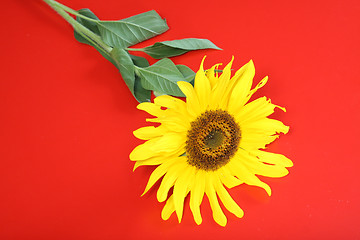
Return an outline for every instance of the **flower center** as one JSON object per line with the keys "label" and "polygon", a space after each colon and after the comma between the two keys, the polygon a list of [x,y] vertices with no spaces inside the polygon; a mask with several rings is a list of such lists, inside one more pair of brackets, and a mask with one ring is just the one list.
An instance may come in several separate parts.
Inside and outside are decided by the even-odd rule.
{"label": "flower center", "polygon": [[211,149],[215,149],[221,145],[224,139],[224,134],[220,131],[222,130],[214,129],[206,136],[204,140],[205,146],[211,148]]}
{"label": "flower center", "polygon": [[205,112],[192,122],[190,130],[188,131],[186,144],[185,148],[187,157],[188,164],[196,167],[196,168],[208,171],[214,171],[227,164],[235,153],[237,151],[241,135],[240,129],[234,118],[227,111],[219,110],[210,110]]}

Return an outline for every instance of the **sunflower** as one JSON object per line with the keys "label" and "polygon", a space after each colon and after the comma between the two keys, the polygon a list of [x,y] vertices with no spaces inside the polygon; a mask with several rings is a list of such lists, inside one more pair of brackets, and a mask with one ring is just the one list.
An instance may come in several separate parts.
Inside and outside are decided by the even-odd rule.
{"label": "sunflower", "polygon": [[281,177],[288,174],[286,167],[292,167],[292,161],[280,154],[267,152],[259,149],[265,149],[266,145],[272,142],[282,133],[286,134],[290,128],[279,121],[268,117],[277,107],[285,112],[285,109],[273,104],[265,96],[247,103],[253,94],[267,82],[268,78],[264,78],[251,90],[255,72],[254,63],[250,61],[242,67],[231,78],[231,69],[233,58],[226,66],[220,75],[218,69],[221,64],[217,64],[204,72],[203,68],[204,58],[194,80],[194,86],[187,82],[181,81],[177,84],[186,97],[186,102],[172,96],[164,95],[156,97],[153,103],[148,102],[139,104],[137,108],[157,117],[146,120],[150,122],[160,123],[156,126],[147,126],[133,131],[136,138],[146,141],[131,152],[130,159],[136,162],[134,168],[145,165],[153,165],[157,166],[150,177],[143,195],[162,177],[161,183],[157,191],[157,198],[159,202],[166,202],[161,215],[165,221],[175,212],[180,223],[182,218],[185,198],[190,195],[190,208],[196,223],[201,224],[202,220],[200,208],[204,194],[208,198],[215,222],[222,226],[226,225],[227,219],[218,201],[220,199],[226,209],[240,218],[245,214],[226,190],[244,183],[262,188],[271,196],[271,188],[255,175],[270,177]]}

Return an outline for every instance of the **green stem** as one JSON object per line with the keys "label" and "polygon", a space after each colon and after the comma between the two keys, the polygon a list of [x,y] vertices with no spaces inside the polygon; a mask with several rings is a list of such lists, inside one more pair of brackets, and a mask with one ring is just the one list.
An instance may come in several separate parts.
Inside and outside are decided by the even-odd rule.
{"label": "green stem", "polygon": [[68,7],[67,6],[53,0],[43,0],[46,2],[50,5],[51,2],[51,5],[56,6],[67,12],[79,17],[85,19],[89,21],[96,22],[98,22],[98,20],[93,19],[79,13],[79,12]]}
{"label": "green stem", "polygon": [[109,55],[112,50],[112,48],[102,41],[101,37],[88,29],[78,22],[65,11],[71,12],[69,10],[73,11],[70,13],[76,12],[76,15],[81,15],[81,17],[85,17],[84,16],[69,8],[53,0],[43,0],[51,7],[69,23],[74,29],[77,32],[83,37],[94,45],[98,47],[100,50]]}

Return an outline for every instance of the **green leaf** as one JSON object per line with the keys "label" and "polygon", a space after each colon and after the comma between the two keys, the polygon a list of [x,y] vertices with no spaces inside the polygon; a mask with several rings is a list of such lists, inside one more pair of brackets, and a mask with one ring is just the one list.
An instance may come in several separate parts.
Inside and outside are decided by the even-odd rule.
{"label": "green leaf", "polygon": [[165,58],[160,60],[154,64],[148,67],[144,68],[136,67],[135,70],[136,74],[141,78],[141,82],[142,86],[146,89],[155,91],[159,94],[165,94],[182,97],[185,95],[181,91],[177,85],[177,81],[185,81],[187,80],[170,59]]}
{"label": "green leaf", "polygon": [[150,65],[146,58],[133,55],[130,54],[130,56],[132,60],[135,65],[143,68],[148,67]]}
{"label": "green leaf", "polygon": [[[193,71],[188,67],[184,65],[176,65],[177,68],[181,73],[187,82],[192,83],[190,84],[194,85],[195,72]],[[159,93],[154,91],[154,95],[157,96],[164,95],[164,93]]]}
{"label": "green leaf", "polygon": [[[135,75],[135,84],[134,88],[135,98],[140,102],[150,102],[151,98],[151,91],[143,88],[142,84],[141,86],[141,78]],[[150,65],[146,58],[136,56],[129,54],[133,62],[136,66],[143,67],[147,67]]]}
{"label": "green leaf", "polygon": [[[100,33],[96,22],[91,21],[78,17],[76,17],[76,20],[91,31],[98,35],[100,35]],[[81,9],[77,11],[77,12],[87,17],[95,20],[99,20],[97,17],[91,10],[87,9]],[[83,37],[76,31],[74,31],[74,35],[76,39],[77,40],[82,43],[83,43],[94,46],[90,43],[90,42]]]}
{"label": "green leaf", "polygon": [[113,59],[116,64],[116,66],[119,70],[124,81],[131,92],[138,102],[150,101],[151,92],[150,91],[143,88],[140,83],[140,79],[136,79],[135,74],[135,67],[133,61],[128,53],[123,49],[118,48],[114,48],[111,53],[111,55]]}
{"label": "green leaf", "polygon": [[176,65],[177,68],[181,73],[186,80],[188,82],[192,83],[194,79],[196,74],[195,73],[195,72],[188,67],[184,65]]}
{"label": "green leaf", "polygon": [[135,82],[134,91],[135,95],[134,95],[137,101],[141,103],[142,102],[150,102],[151,100],[151,91],[143,88],[140,77],[136,76],[135,77]]}
{"label": "green leaf", "polygon": [[[149,90],[144,89],[141,84],[141,79],[140,77],[135,75],[135,86],[134,91],[136,94],[136,99],[140,102],[150,102],[151,96],[151,91]],[[150,65],[146,58],[142,58],[144,57],[135,56],[130,54],[130,56],[133,62],[136,66],[142,67],[144,68],[149,66]]]}
{"label": "green leaf", "polygon": [[151,46],[142,49],[142,52],[143,51],[152,57],[156,59],[161,59],[161,58],[177,56],[193,50],[208,49],[213,49],[222,50],[219,48],[214,44],[210,41],[206,39],[188,38],[185,39],[177,40],[170,41],[158,42]]}
{"label": "green leaf", "polygon": [[116,62],[116,66],[119,70],[126,84],[132,93],[134,92],[135,72],[135,68],[132,60],[127,52],[123,49],[117,48],[113,48],[112,52],[111,50],[111,55],[115,62]]}
{"label": "green leaf", "polygon": [[124,19],[117,21],[98,21],[97,24],[100,34],[104,42],[113,47],[124,48],[128,47],[153,37],[162,33],[168,30],[168,27],[165,21],[158,15],[156,11],[153,10]]}

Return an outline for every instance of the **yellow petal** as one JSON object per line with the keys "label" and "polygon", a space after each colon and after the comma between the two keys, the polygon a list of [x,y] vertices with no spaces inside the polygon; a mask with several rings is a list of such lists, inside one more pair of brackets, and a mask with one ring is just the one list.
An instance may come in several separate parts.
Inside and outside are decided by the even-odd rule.
{"label": "yellow petal", "polygon": [[205,190],[205,172],[201,170],[197,171],[197,172],[195,176],[195,180],[193,183],[191,191],[190,200],[190,208],[194,217],[195,222],[199,225],[202,223],[202,219],[200,211],[200,207],[203,197]]}
{"label": "yellow petal", "polygon": [[174,192],[173,190],[175,208],[179,223],[181,222],[182,216],[183,214],[184,200],[188,192],[188,190],[192,181],[194,173],[194,169],[195,168],[187,166],[182,173],[176,181],[174,185]]}
{"label": "yellow petal", "polygon": [[130,154],[130,159],[133,160],[144,160],[155,156],[162,153],[172,153],[177,151],[181,148],[183,148],[186,140],[186,136],[185,134],[173,133],[169,133],[157,138],[151,139],[142,144],[137,146]]}
{"label": "yellow petal", "polygon": [[197,95],[191,84],[187,82],[183,81],[178,81],[177,83],[182,92],[185,94],[186,98],[187,105],[187,109],[190,115],[191,115],[194,117],[196,117],[200,115],[201,111],[199,100]]}
{"label": "yellow petal", "polygon": [[242,67],[237,71],[232,79],[234,82],[235,80],[234,86],[232,92],[230,96],[228,107],[229,112],[234,113],[235,113],[239,112],[242,106],[248,101],[247,97],[250,91],[255,73],[255,68],[252,60],[249,61],[249,62]]}
{"label": "yellow petal", "polygon": [[215,192],[216,191],[220,199],[226,208],[232,213],[239,218],[242,218],[244,214],[243,210],[242,210],[232,198],[228,192],[223,186],[219,179],[218,179],[214,181]]}
{"label": "yellow petal", "polygon": [[243,183],[242,181],[241,181],[237,178],[233,176],[227,168],[226,166],[225,166],[221,168],[217,171],[218,177],[219,175],[220,180],[226,187],[231,188],[232,188],[239,185]]}
{"label": "yellow petal", "polygon": [[178,174],[173,174],[169,173],[171,174],[166,174],[161,182],[160,186],[157,192],[157,198],[159,202],[162,202],[166,200],[168,196],[168,193],[170,189],[174,184],[177,178],[178,178]]}
{"label": "yellow petal", "polygon": [[[167,108],[163,117],[165,119],[171,118],[177,123],[181,125],[181,124],[181,122],[185,122],[187,124],[182,124],[183,125],[189,125],[190,120],[191,116],[188,112],[186,103],[180,99],[167,95],[163,95],[154,99],[154,103],[160,106]],[[170,121],[165,121],[168,122]]]}
{"label": "yellow petal", "polygon": [[189,129],[190,125],[190,119],[188,119],[182,115],[181,114],[179,118],[179,113],[175,114],[166,114],[165,116],[157,118],[147,119],[145,120],[148,122],[152,122],[161,123],[161,124],[164,128],[169,129],[173,132],[185,132]]}
{"label": "yellow petal", "polygon": [[183,170],[187,167],[189,166],[187,164],[184,160],[183,162],[184,158],[179,158],[179,159],[176,164],[170,167],[167,173],[162,180],[159,188],[157,192],[157,198],[159,202],[161,202],[165,201],[168,195],[168,193],[170,189],[174,184],[178,177],[183,174]]}
{"label": "yellow petal", "polygon": [[151,150],[151,143],[157,141],[157,139],[151,139],[144,143],[135,147],[129,156],[130,160],[133,161],[144,160],[153,157],[157,155],[157,153]]}
{"label": "yellow petal", "polygon": [[289,129],[289,127],[284,125],[282,122],[274,119],[264,118],[263,118],[256,121],[248,121],[242,124],[242,128],[247,129],[247,131],[252,132],[259,133],[263,133],[268,135],[272,135],[278,133],[284,133],[284,134],[288,133]]}
{"label": "yellow petal", "polygon": [[223,71],[219,78],[219,81],[229,81],[231,76],[231,70],[232,64],[234,60],[234,56],[232,56],[232,58],[228,64],[227,64],[223,70]]}
{"label": "yellow petal", "polygon": [[234,115],[236,119],[240,125],[246,122],[255,121],[259,120],[260,119],[265,118],[274,112],[275,107],[279,107],[280,109],[285,110],[285,109],[271,103],[270,98],[268,101],[266,97],[261,97],[245,105],[238,114]]}
{"label": "yellow petal", "polygon": [[166,202],[165,207],[164,205],[163,209],[161,213],[161,216],[163,220],[168,220],[173,212],[175,211],[175,207],[174,202],[173,195],[171,195]]}
{"label": "yellow petal", "polygon": [[267,145],[274,141],[275,140],[280,136],[278,135],[270,135],[262,133],[257,133],[249,131],[247,130],[249,129],[245,129],[241,131],[241,133],[240,148],[248,150],[263,149],[265,149]]}
{"label": "yellow petal", "polygon": [[148,166],[155,165],[159,165],[165,161],[166,161],[166,157],[160,156],[162,157],[155,157],[140,161],[136,161],[134,166],[133,171],[135,171],[138,167],[146,165]]}
{"label": "yellow petal", "polygon": [[162,136],[163,135],[167,132],[165,128],[160,126],[158,127],[150,126],[146,126],[133,131],[134,136],[142,140],[148,140],[153,138]]}
{"label": "yellow petal", "polygon": [[171,109],[173,109],[179,112],[184,112],[182,111],[186,109],[186,103],[180,99],[167,95],[163,95],[159,96],[154,99],[154,103],[157,105]]}
{"label": "yellow petal", "polygon": [[[131,161],[145,162],[150,161],[148,162],[155,161],[153,162],[160,161],[166,161],[168,159],[175,157],[181,156],[184,152],[185,151],[184,148],[180,148],[176,151],[172,152],[168,152],[166,153],[164,152],[155,156],[144,159],[139,160],[135,160],[130,158]],[[157,165],[155,164],[149,164],[152,165]],[[140,164],[143,165],[147,165],[145,164]]]}
{"label": "yellow petal", "polygon": [[144,102],[137,105],[138,110],[139,109],[145,111],[154,116],[155,116],[159,117],[163,115],[164,111],[160,109],[162,108],[161,107],[149,102]]}
{"label": "yellow petal", "polygon": [[246,155],[245,153],[243,154],[244,158],[243,157],[242,162],[253,174],[269,177],[282,177],[288,174],[288,170],[284,167],[279,165],[271,165],[260,162],[258,158],[255,156],[248,154]]}
{"label": "yellow petal", "polygon": [[231,72],[231,67],[234,59],[233,56],[230,62],[229,62],[223,70],[222,74],[220,76],[218,81],[214,87],[212,92],[209,107],[211,109],[218,109],[216,108],[226,109],[226,107],[223,103],[227,103],[227,96],[223,96],[226,91],[230,82]]}
{"label": "yellow petal", "polygon": [[209,80],[211,87],[212,88],[213,88],[219,79],[218,76],[218,72],[215,72],[221,64],[216,64],[211,67],[211,68],[206,71],[206,76]]}
{"label": "yellow petal", "polygon": [[214,182],[213,178],[215,177],[213,173],[208,173],[207,175],[206,186],[205,191],[210,203],[211,208],[213,213],[213,217],[216,223],[217,223],[221,226],[225,227],[227,223],[227,219],[222,210],[219,204],[214,187],[213,180]]}
{"label": "yellow petal", "polygon": [[285,167],[291,167],[293,166],[293,162],[282,154],[279,154],[257,150],[258,151],[254,151],[251,153],[258,157],[260,161],[265,163],[277,165]]}
{"label": "yellow petal", "polygon": [[179,117],[179,113],[177,116],[173,115],[170,115],[163,117],[160,118],[146,119],[147,122],[160,123],[161,123],[161,126],[168,130],[172,132],[183,133],[188,131],[191,126],[190,123],[190,119]]}
{"label": "yellow petal", "polygon": [[255,87],[255,88],[250,91],[247,97],[247,101],[246,99],[247,102],[251,97],[257,90],[261,88],[266,84],[268,80],[268,76],[265,76]]}
{"label": "yellow petal", "polygon": [[209,81],[205,74],[205,72],[203,68],[203,64],[205,59],[205,56],[202,61],[199,69],[197,73],[196,74],[194,82],[194,89],[197,94],[200,106],[200,110],[201,112],[205,111],[209,103],[209,97],[211,90],[211,86]]}
{"label": "yellow petal", "polygon": [[276,165],[270,165],[258,162],[257,163],[253,162],[251,163],[248,162],[244,163],[246,167],[248,167],[254,174],[269,177],[281,177],[285,176],[289,173],[287,169],[284,167],[283,167]]}
{"label": "yellow petal", "polygon": [[168,170],[178,159],[177,157],[169,159],[168,160],[156,168],[151,174],[146,187],[142,195],[140,196],[142,196],[160,179]]}
{"label": "yellow petal", "polygon": [[260,180],[244,166],[241,162],[241,155],[240,157],[238,153],[236,157],[235,157],[228,163],[229,167],[234,175],[242,181],[248,185],[257,186],[262,188],[266,191],[269,196],[271,195],[271,188],[265,183]]}

